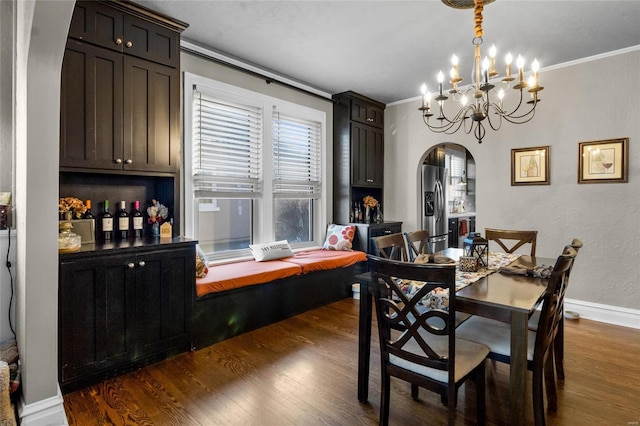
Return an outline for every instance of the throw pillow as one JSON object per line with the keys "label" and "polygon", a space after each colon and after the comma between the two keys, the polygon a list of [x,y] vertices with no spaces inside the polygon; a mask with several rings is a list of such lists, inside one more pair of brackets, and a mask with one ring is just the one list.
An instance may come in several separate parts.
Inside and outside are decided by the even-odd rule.
{"label": "throw pillow", "polygon": [[261,244],[249,245],[251,251],[255,260],[259,262],[279,259],[287,257],[293,256],[292,250],[287,240],[282,240],[274,242]]}
{"label": "throw pillow", "polygon": [[196,278],[204,278],[208,273],[208,261],[204,252],[196,243],[196,268],[195,266],[196,274]]}
{"label": "throw pillow", "polygon": [[335,250],[350,251],[352,248],[352,243],[355,233],[355,225],[342,225],[330,224],[327,229],[327,235],[323,246],[323,250]]}

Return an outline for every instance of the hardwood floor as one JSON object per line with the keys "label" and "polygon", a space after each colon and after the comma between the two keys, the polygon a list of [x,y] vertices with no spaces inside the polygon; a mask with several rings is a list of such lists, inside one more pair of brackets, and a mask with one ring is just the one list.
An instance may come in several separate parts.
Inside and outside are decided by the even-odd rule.
{"label": "hardwood floor", "polygon": [[[64,396],[65,407],[69,425],[374,425],[378,423],[380,388],[377,331],[375,327],[372,345],[371,379],[368,405],[357,402],[356,384],[358,316],[358,300],[346,299],[287,320],[190,353],[184,354]],[[640,418],[640,330],[615,326],[584,320],[565,322],[565,381],[558,386],[558,411],[547,415],[548,425],[638,425]],[[446,424],[447,413],[438,396],[426,390],[420,389],[420,402],[412,401],[409,384],[392,380],[390,425]],[[487,425],[508,425],[508,365],[487,362]],[[457,424],[475,425],[475,384],[470,382],[460,389],[457,411]],[[533,424],[530,389],[527,396],[526,424]]]}

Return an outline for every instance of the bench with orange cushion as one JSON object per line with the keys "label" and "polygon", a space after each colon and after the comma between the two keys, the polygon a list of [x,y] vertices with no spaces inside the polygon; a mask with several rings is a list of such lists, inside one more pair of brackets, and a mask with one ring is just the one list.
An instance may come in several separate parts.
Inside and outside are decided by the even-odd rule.
{"label": "bench with orange cushion", "polygon": [[196,283],[191,330],[193,348],[202,347],[257,328],[282,320],[306,311],[350,296],[358,262],[366,262],[366,253],[358,251],[339,251],[316,250],[297,253],[293,256],[274,261],[258,262],[253,260],[229,264],[210,266],[206,277],[196,279]]}

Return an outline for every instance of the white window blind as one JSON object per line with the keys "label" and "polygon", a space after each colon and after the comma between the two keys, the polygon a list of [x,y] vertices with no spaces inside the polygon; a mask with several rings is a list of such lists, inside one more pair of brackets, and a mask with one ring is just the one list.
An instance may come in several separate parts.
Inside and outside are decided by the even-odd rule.
{"label": "white window blind", "polygon": [[321,122],[296,118],[277,112],[274,107],[273,116],[273,190],[275,198],[310,198],[319,199],[321,195]]}
{"label": "white window blind", "polygon": [[195,198],[255,198],[260,196],[261,186],[262,107],[247,105],[215,97],[200,90],[194,85],[193,108],[194,129],[193,138],[193,188]]}

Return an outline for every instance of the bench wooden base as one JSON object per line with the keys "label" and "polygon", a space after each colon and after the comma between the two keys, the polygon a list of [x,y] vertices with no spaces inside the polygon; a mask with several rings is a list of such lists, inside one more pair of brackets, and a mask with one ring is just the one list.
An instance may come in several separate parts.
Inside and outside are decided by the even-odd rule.
{"label": "bench wooden base", "polygon": [[304,312],[351,296],[351,286],[355,281],[355,274],[360,272],[357,265],[322,271],[318,271],[265,283],[211,294],[201,297],[194,296],[191,327],[192,351],[229,338],[291,317]]}

